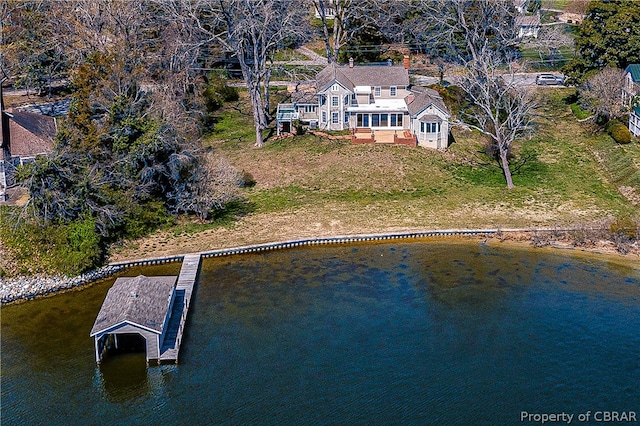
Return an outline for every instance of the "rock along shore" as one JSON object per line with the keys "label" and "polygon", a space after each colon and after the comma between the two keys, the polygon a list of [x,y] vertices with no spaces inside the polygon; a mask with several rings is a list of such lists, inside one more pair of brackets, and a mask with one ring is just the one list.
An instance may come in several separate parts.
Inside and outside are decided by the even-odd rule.
{"label": "rock along shore", "polygon": [[[205,257],[221,256],[320,244],[338,244],[384,240],[455,236],[482,239],[482,243],[492,239],[499,241],[527,242],[532,247],[549,247],[557,249],[580,249],[584,251],[602,254],[621,254],[636,257],[640,256],[640,241],[613,242],[604,235],[600,228],[555,229],[460,229],[374,234],[366,234],[302,239],[215,250],[199,253]],[[157,264],[178,261],[185,255],[171,255],[156,258],[128,261],[108,265],[75,277],[41,275],[37,276],[9,278],[0,278],[0,304],[7,304],[31,299],[80,287],[111,276],[116,273],[131,266]]]}
{"label": "rock along shore", "polygon": [[0,278],[0,304],[6,304],[23,300],[29,300],[37,297],[75,288],[79,287],[110,276],[123,269],[125,266],[113,265],[108,265],[101,268],[88,272],[76,277],[54,276],[47,276],[43,275],[39,276],[10,278],[8,279]]}

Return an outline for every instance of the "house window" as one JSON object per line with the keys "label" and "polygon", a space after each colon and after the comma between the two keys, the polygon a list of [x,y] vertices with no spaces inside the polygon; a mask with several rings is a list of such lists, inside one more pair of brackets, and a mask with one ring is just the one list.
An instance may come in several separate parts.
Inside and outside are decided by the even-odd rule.
{"label": "house window", "polygon": [[387,127],[389,126],[388,121],[388,114],[381,114],[380,117],[380,125],[383,127]]}
{"label": "house window", "polygon": [[379,86],[375,86],[374,89],[374,96],[376,97],[380,97],[381,95],[381,87]]}
{"label": "house window", "polygon": [[338,107],[339,105],[339,97],[337,96],[332,96],[331,101],[331,106],[334,107]]}
{"label": "house window", "polygon": [[333,84],[331,90],[334,91],[338,91],[339,89],[339,85],[337,84]]}
{"label": "house window", "polygon": [[421,122],[421,124],[420,129],[421,133],[435,133],[439,132],[440,128],[440,123],[427,123]]}
{"label": "house window", "polygon": [[326,101],[326,97],[324,95],[320,95],[319,98],[319,105],[321,106],[325,105]]}
{"label": "house window", "polygon": [[347,123],[348,123],[349,119],[349,114],[348,112],[344,112],[344,122]]}
{"label": "house window", "polygon": [[371,126],[374,127],[379,127],[380,125],[380,115],[378,114],[371,114]]}
{"label": "house window", "polygon": [[355,93],[352,93],[351,96],[351,106],[357,106],[357,97]]}
{"label": "house window", "polygon": [[317,109],[317,106],[315,105],[305,105],[304,108],[304,112],[307,113],[315,113]]}
{"label": "house window", "polygon": [[402,127],[403,125],[403,115],[401,114],[391,114],[390,117],[391,122],[390,125],[392,127]]}
{"label": "house window", "polygon": [[357,114],[356,119],[356,123],[357,127],[369,127],[369,114]]}
{"label": "house window", "polygon": [[326,111],[322,111],[322,120],[320,120],[324,123],[328,122],[327,121],[327,113]]}
{"label": "house window", "polygon": [[390,89],[390,95],[391,97],[395,97],[397,94],[397,87],[395,86],[391,86]]}
{"label": "house window", "polygon": [[333,112],[332,115],[332,122],[333,124],[337,124],[339,121],[339,116],[338,112]]}
{"label": "house window", "polygon": [[349,106],[349,95],[345,95],[343,101],[343,105],[347,106],[348,104]]}

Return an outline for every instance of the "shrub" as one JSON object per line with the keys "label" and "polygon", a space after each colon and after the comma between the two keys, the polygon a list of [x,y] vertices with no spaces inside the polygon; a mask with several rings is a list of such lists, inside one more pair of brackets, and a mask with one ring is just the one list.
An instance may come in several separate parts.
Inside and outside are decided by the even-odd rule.
{"label": "shrub", "polygon": [[590,111],[583,109],[581,105],[579,103],[575,102],[570,105],[572,111],[574,115],[575,116],[580,120],[588,118],[591,114]]}
{"label": "shrub", "polygon": [[628,128],[617,120],[611,120],[606,124],[605,129],[610,136],[619,144],[627,144],[631,142],[631,134]]}
{"label": "shrub", "polygon": [[67,231],[61,233],[61,237],[65,237],[67,244],[63,245],[58,256],[57,269],[67,274],[74,275],[90,269],[99,265],[103,255],[103,251],[101,247],[101,237],[97,231],[95,218],[87,214],[85,217],[72,222],[67,227],[60,227]]}
{"label": "shrub", "polygon": [[616,218],[611,224],[610,227],[610,231],[613,236],[622,236],[632,240],[637,238],[638,232],[638,228],[635,222],[630,217],[626,216]]}

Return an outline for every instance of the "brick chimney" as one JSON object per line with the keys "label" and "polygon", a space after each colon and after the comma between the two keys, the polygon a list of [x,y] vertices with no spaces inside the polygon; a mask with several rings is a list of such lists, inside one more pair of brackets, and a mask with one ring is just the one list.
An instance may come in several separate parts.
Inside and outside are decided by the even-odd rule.
{"label": "brick chimney", "polygon": [[404,68],[408,70],[409,70],[409,63],[410,65],[409,57],[408,55],[404,55]]}
{"label": "brick chimney", "polygon": [[349,67],[352,68],[354,67],[354,60],[351,56],[351,58],[349,58]]}

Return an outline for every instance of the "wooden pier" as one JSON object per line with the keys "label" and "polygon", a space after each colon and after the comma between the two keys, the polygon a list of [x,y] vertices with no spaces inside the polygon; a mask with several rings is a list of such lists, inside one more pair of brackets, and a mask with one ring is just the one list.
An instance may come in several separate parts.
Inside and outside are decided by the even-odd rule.
{"label": "wooden pier", "polygon": [[160,357],[157,362],[173,362],[178,363],[179,353],[184,331],[192,296],[193,291],[200,267],[201,258],[201,254],[191,254],[184,256],[182,265],[176,286],[173,307],[165,338],[160,351]]}

